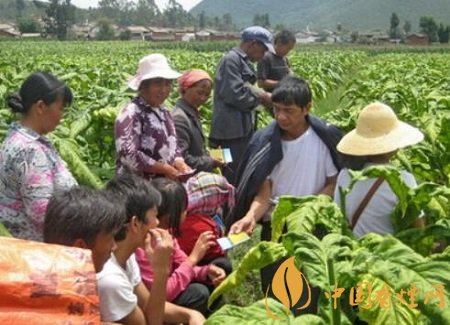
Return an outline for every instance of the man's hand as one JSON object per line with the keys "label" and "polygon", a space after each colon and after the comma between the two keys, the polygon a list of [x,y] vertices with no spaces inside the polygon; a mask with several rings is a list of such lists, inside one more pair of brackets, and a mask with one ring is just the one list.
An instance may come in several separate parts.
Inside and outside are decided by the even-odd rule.
{"label": "man's hand", "polygon": [[250,235],[253,231],[255,227],[256,223],[254,218],[250,216],[245,216],[245,217],[239,220],[232,225],[230,229],[230,234],[236,234],[244,231],[245,232]]}
{"label": "man's hand", "polygon": [[270,107],[272,104],[272,97],[271,93],[265,92],[260,95],[261,104],[267,107]]}

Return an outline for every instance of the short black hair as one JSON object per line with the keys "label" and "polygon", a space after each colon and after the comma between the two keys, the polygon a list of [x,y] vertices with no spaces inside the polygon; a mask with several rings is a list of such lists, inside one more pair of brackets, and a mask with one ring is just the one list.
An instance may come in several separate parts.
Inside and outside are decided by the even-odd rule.
{"label": "short black hair", "polygon": [[62,99],[64,106],[71,104],[73,100],[73,95],[69,87],[64,83],[51,74],[46,72],[35,72],[26,78],[22,85],[18,93],[9,94],[6,99],[8,105],[14,113],[19,113],[27,115],[32,105],[41,99],[46,105],[50,105],[60,98]]}
{"label": "short black hair", "polygon": [[[159,206],[161,201],[161,195],[152,185],[149,181],[126,169],[121,173],[116,175],[106,184],[105,189],[113,198],[124,206],[125,214],[125,224],[129,223],[134,215],[142,222],[146,224],[146,213],[148,210]],[[123,227],[116,237],[116,242],[125,239],[126,235],[126,229]]]}
{"label": "short black hair", "polygon": [[293,76],[287,76],[282,79],[274,89],[272,95],[272,99],[273,103],[282,103],[288,105],[294,104],[301,108],[305,108],[312,100],[312,93],[307,81],[297,77]]}
{"label": "short black hair", "polygon": [[188,199],[187,193],[185,188],[180,182],[168,179],[169,178],[157,178],[151,181],[155,187],[160,193],[162,198],[161,203],[158,209],[158,217],[159,219],[164,216],[168,216],[170,229],[170,230],[176,238],[180,235],[180,230],[181,216],[183,212],[187,209]]}
{"label": "short black hair", "polygon": [[287,44],[296,43],[296,38],[294,34],[290,31],[286,30],[282,30],[275,35],[274,40],[274,44],[280,43],[283,44]]}
{"label": "short black hair", "polygon": [[74,187],[66,191],[56,192],[49,201],[45,217],[44,226],[44,242],[71,246],[78,239],[83,239],[89,247],[93,245],[98,235],[104,233],[114,233],[120,228],[124,221],[124,216],[123,209],[115,202],[109,199],[104,191],[83,187]]}

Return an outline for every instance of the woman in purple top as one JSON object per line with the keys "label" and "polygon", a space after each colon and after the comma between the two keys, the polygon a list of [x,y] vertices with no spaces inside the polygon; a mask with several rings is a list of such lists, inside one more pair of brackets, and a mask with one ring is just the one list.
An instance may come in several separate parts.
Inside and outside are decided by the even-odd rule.
{"label": "woman in purple top", "polygon": [[20,121],[13,123],[5,139],[0,148],[0,222],[17,238],[42,241],[44,218],[49,199],[55,191],[67,189],[77,184],[75,180],[54,147],[45,135],[54,130],[62,118],[64,107],[72,102],[72,94],[68,86],[51,75],[44,72],[37,72],[29,76],[22,85],[18,94],[10,94],[7,98],[7,102],[14,113],[22,114]]}
{"label": "woman in purple top", "polygon": [[165,56],[161,54],[151,54],[140,60],[137,73],[128,83],[130,88],[138,91],[138,95],[118,113],[115,124],[115,139],[117,154],[117,167],[118,173],[125,166],[142,176],[148,179],[158,176],[163,176],[173,179],[178,178],[181,174],[189,172],[191,168],[185,163],[177,146],[177,139],[174,124],[170,113],[163,105],[165,99],[169,96],[172,85],[172,80],[178,78],[181,74],[171,69]]}

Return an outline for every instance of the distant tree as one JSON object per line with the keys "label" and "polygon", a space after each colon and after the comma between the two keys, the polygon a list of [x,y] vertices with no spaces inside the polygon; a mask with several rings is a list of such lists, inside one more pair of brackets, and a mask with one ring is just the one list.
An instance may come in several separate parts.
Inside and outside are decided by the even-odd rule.
{"label": "distant tree", "polygon": [[281,31],[286,30],[286,29],[285,25],[281,23],[282,24],[278,23],[274,28],[275,31],[277,32]]}
{"label": "distant tree", "polygon": [[200,14],[198,19],[199,23],[199,27],[200,29],[204,29],[206,26],[206,16],[205,11],[202,11]]}
{"label": "distant tree", "polygon": [[118,18],[120,9],[119,6],[119,2],[116,0],[100,0],[98,4],[98,8],[100,12],[100,14],[104,19],[108,19],[112,21],[116,21]]}
{"label": "distant tree", "polygon": [[390,20],[390,33],[389,33],[391,38],[399,38],[400,35],[398,27],[400,22],[399,18],[395,12],[393,13],[392,14]]}
{"label": "distant tree", "polygon": [[225,13],[222,18],[223,24],[223,29],[227,31],[229,31],[233,29],[233,26],[232,17],[230,13]]}
{"label": "distant tree", "polygon": [[27,19],[20,19],[18,23],[18,28],[21,33],[39,33],[43,30],[42,29],[40,25],[39,22],[34,19],[29,18]]}
{"label": "distant tree", "polygon": [[147,26],[155,23],[156,18],[158,14],[158,10],[156,6],[151,4],[148,0],[139,0],[136,5],[133,16],[133,24]]}
{"label": "distant tree", "polygon": [[186,11],[184,9],[176,0],[169,0],[168,4],[166,8],[163,12],[163,21],[165,26],[170,27],[182,27],[189,23],[193,23],[193,17]]}
{"label": "distant tree", "polygon": [[262,26],[267,28],[270,27],[270,18],[268,13],[267,13],[263,16],[264,18],[264,24]]}
{"label": "distant tree", "polygon": [[98,32],[96,36],[97,40],[113,40],[115,37],[115,32],[113,27],[111,21],[110,21],[106,19],[103,19],[98,22],[97,27],[98,25]]}
{"label": "distant tree", "polygon": [[449,38],[450,26],[445,27],[443,23],[440,23],[439,28],[437,33],[438,33],[439,42],[442,43],[447,43],[449,42]]}
{"label": "distant tree", "polygon": [[131,31],[128,29],[123,30],[120,34],[119,37],[120,40],[130,40],[131,38]]}
{"label": "distant tree", "polygon": [[436,42],[438,39],[438,26],[434,19],[431,17],[427,16],[424,16],[420,17],[419,27],[421,32],[428,36],[430,42]]}
{"label": "distant tree", "polygon": [[213,27],[219,30],[221,29],[221,21],[219,17],[217,16],[215,16],[213,20]]}
{"label": "distant tree", "polygon": [[403,26],[403,30],[406,35],[408,35],[411,31],[412,26],[411,25],[410,21],[407,20],[407,22],[406,20]]}
{"label": "distant tree", "polygon": [[18,17],[21,17],[24,9],[26,8],[26,5],[25,0],[17,0],[15,1],[17,13]]}
{"label": "distant tree", "polygon": [[268,28],[269,26],[270,28],[270,19],[269,14],[265,13],[267,14],[255,14],[253,20],[253,24]]}
{"label": "distant tree", "polygon": [[260,25],[262,20],[261,21],[261,17],[260,14],[255,14],[253,18],[253,25]]}
{"label": "distant tree", "polygon": [[50,0],[48,6],[45,11],[45,15],[43,19],[45,26],[45,31],[47,34],[56,36],[59,40],[63,40],[67,38],[67,34],[68,30],[75,21],[75,7],[71,5],[71,0]]}

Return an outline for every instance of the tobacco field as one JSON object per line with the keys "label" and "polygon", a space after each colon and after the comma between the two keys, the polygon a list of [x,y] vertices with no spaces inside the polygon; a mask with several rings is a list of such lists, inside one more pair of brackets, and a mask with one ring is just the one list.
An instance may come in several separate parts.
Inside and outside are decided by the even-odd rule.
{"label": "tobacco field", "polygon": [[[370,324],[450,324],[450,249],[446,246],[450,238],[450,51],[373,51],[362,48],[296,48],[289,56],[293,71],[310,82],[314,95],[314,101],[325,103],[329,107],[316,113],[346,131],[354,127],[359,111],[370,102],[378,100],[391,106],[401,120],[413,124],[425,133],[425,141],[397,154],[394,164],[413,173],[420,185],[415,189],[408,189],[403,183],[396,168],[375,167],[353,174],[354,180],[383,175],[399,198],[399,204],[391,217],[396,231],[395,236],[382,237],[374,234],[356,240],[351,233],[340,207],[326,197],[314,196],[303,198],[285,197],[280,200],[273,217],[273,241],[257,243],[243,256],[234,272],[213,294],[211,301],[221,294],[240,289],[246,275],[285,255],[296,256],[295,263],[311,284],[322,289],[318,315],[305,315],[295,318],[287,310],[291,303],[290,299],[269,300],[270,310],[291,324],[351,324],[357,321],[364,321]],[[10,92],[18,90],[22,81],[33,71],[47,71],[66,81],[74,93],[74,104],[66,109],[63,121],[50,137],[79,183],[98,188],[113,175],[115,154],[113,127],[116,114],[135,93],[126,87],[126,81],[134,74],[140,57],[157,51],[167,55],[173,67],[180,72],[194,67],[207,70],[212,76],[221,57],[233,44],[209,44],[180,47],[169,44],[151,45],[139,42],[0,42],[0,141],[4,136],[14,118],[3,99]],[[276,322],[269,318],[264,300],[245,306],[227,305],[208,318],[208,324],[271,324]],[[373,293],[372,299],[366,299],[365,304],[372,302],[371,308],[353,307],[349,288],[360,288],[367,298],[369,285]],[[212,99],[202,109],[202,124],[207,135],[212,111]],[[335,286],[345,288],[336,309],[324,292],[332,296]],[[410,222],[421,213],[426,215],[427,225],[425,229],[413,229]],[[312,235],[319,224],[330,232],[321,240]],[[170,108],[179,96],[175,84],[166,105]],[[391,305],[387,309],[375,292],[389,294]],[[269,122],[271,118],[267,113],[261,120],[261,126]],[[419,289],[408,296],[413,284]],[[283,224],[287,224],[288,233],[282,234]],[[397,294],[404,292],[404,304]],[[331,96],[337,97],[335,101],[326,101]]]}

